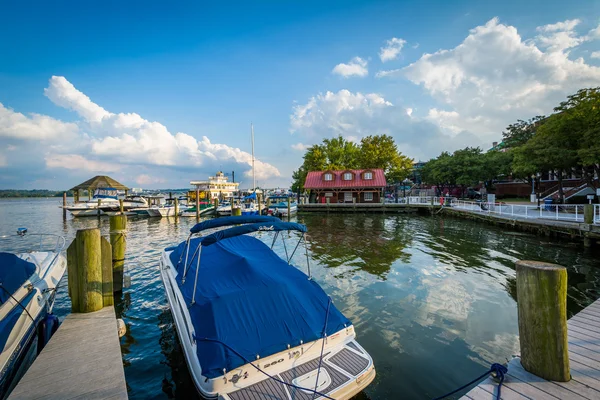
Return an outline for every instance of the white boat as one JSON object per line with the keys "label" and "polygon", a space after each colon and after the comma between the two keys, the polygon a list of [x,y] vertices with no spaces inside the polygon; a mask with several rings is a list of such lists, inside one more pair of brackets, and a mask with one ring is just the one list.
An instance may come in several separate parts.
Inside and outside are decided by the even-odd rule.
{"label": "white boat", "polygon": [[222,203],[217,207],[216,212],[219,216],[231,216],[232,210],[230,201],[226,201]]}
{"label": "white boat", "polygon": [[117,194],[117,190],[113,188],[99,188],[95,190],[93,198],[89,201],[76,203],[62,207],[69,211],[72,215],[76,217],[95,216],[102,215],[108,212],[119,210],[119,200]]}
{"label": "white boat", "polygon": [[[287,196],[271,196],[270,198],[272,202],[270,206],[268,211],[270,215],[282,217],[287,217],[288,211]],[[297,212],[297,203],[291,200],[289,210],[292,215]]]}
{"label": "white boat", "polygon": [[[201,201],[200,206],[200,210],[199,215],[202,216],[214,214],[215,210],[215,209],[214,205],[210,204],[204,202],[203,204]],[[196,215],[196,208],[197,207],[193,206],[191,207],[182,209],[179,213],[179,216],[184,217],[195,217]]]}
{"label": "white boat", "polygon": [[[248,399],[350,399],[374,380],[375,372],[372,357],[356,342],[354,326],[332,303],[330,298],[311,277],[308,264],[308,276],[290,263],[298,244],[288,259],[280,258],[267,244],[251,234],[274,234],[273,243],[279,237],[284,240],[283,232],[299,232],[299,242],[304,240],[306,227],[300,224],[284,222],[269,216],[244,216],[212,219],[196,224],[187,240],[174,247],[166,248],[161,255],[160,272],[177,331],[192,378],[200,394],[207,399],[235,400]],[[202,236],[208,229],[215,233]]]}
{"label": "white boat", "polygon": [[66,259],[61,253],[65,245],[65,240],[62,236],[36,234],[26,235],[27,229],[21,228],[17,231],[19,244],[15,242],[14,247],[22,247],[24,236],[29,236],[42,246],[45,238],[52,240],[52,250],[47,250],[42,248],[32,251],[0,252],[0,346],[2,350],[0,356],[0,392],[5,397],[11,391],[58,327],[58,319],[51,314],[58,284],[66,271]]}

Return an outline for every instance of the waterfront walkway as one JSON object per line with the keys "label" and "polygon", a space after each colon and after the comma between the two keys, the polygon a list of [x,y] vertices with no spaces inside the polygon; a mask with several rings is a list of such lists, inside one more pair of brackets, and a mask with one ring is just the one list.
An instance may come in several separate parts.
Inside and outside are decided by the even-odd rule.
{"label": "waterfront walkway", "polygon": [[[600,300],[597,300],[568,321],[568,335],[569,357],[572,379],[567,383],[547,381],[524,370],[518,357],[509,362],[507,374],[501,390],[501,398],[507,400],[530,399],[561,399],[588,400],[600,399]],[[491,378],[487,378],[461,398],[467,400],[496,400],[498,384]]]}
{"label": "waterfront walkway", "polygon": [[65,320],[10,395],[9,400],[26,399],[83,399],[106,399],[119,400],[128,398],[114,308],[110,306],[96,312],[70,314]]}

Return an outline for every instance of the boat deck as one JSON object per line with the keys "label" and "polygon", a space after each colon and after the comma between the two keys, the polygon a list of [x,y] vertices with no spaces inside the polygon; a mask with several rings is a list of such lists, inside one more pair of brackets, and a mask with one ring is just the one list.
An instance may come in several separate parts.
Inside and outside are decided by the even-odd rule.
{"label": "boat deck", "polygon": [[[547,381],[524,370],[518,357],[508,363],[508,372],[501,390],[501,398],[509,400],[528,399],[572,399],[576,400],[589,399],[600,399],[600,300],[597,300],[568,321],[568,335],[569,357],[572,379],[567,383]],[[461,398],[467,400],[489,400],[496,399],[498,384],[491,378],[487,378]]]}
{"label": "boat deck", "polygon": [[128,399],[114,307],[106,307],[98,312],[70,314],[66,318],[48,344],[40,354],[18,384],[9,397],[10,400],[25,399],[114,399]]}

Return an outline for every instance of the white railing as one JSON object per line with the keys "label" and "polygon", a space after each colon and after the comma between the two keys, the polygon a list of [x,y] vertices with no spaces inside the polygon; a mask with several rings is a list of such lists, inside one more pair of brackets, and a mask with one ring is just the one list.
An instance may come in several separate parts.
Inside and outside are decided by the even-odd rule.
{"label": "white railing", "polygon": [[398,198],[398,203],[401,204],[412,204],[431,205],[432,203],[432,198],[433,200],[433,205],[440,205],[440,201],[439,197],[425,196],[408,196],[406,197],[402,197]]}
{"label": "white railing", "polygon": [[[580,222],[584,222],[584,205],[578,204],[543,204],[539,206],[533,205],[526,205],[499,203],[477,202],[455,200],[452,204],[453,207],[475,212],[489,214],[495,214],[513,218],[536,219],[546,219],[570,221]],[[600,222],[600,216],[594,215],[598,218],[597,222]],[[599,207],[596,205],[596,211]]]}
{"label": "white railing", "polygon": [[594,204],[594,221],[593,219],[594,224],[600,224],[600,204],[596,204],[595,206]]}

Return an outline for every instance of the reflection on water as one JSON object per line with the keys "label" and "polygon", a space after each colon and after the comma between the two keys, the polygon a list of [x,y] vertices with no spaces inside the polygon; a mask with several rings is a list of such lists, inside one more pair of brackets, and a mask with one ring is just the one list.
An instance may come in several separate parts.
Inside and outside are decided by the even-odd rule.
{"label": "reflection on water", "polygon": [[[600,296],[600,271],[597,264],[598,254],[567,244],[521,233],[508,232],[476,222],[440,217],[369,215],[312,214],[298,217],[308,228],[311,270],[314,277],[332,297],[337,307],[356,324],[358,339],[374,358],[377,374],[376,379],[358,399],[406,398],[411,399],[431,398],[449,391],[480,374],[493,362],[502,362],[517,351],[516,288],[514,262],[519,259],[533,259],[557,263],[567,267],[569,280],[568,307],[572,314]],[[195,220],[183,217],[177,223],[172,219],[130,219],[129,224],[126,267],[133,283],[116,301],[116,309],[127,325],[127,334],[121,341],[125,372],[131,398],[197,398],[174,327],[157,269],[159,256],[163,248],[183,241]],[[43,226],[45,232],[65,234],[71,241],[77,229],[97,226],[108,235],[108,219],[62,219],[57,200],[0,200],[1,234],[12,233],[20,226],[28,226],[31,232]],[[63,316],[71,310],[69,300],[64,289],[57,294],[56,313]],[[299,250],[293,260],[294,264],[306,272],[306,257]],[[284,251],[279,240],[275,248],[281,255]]]}

